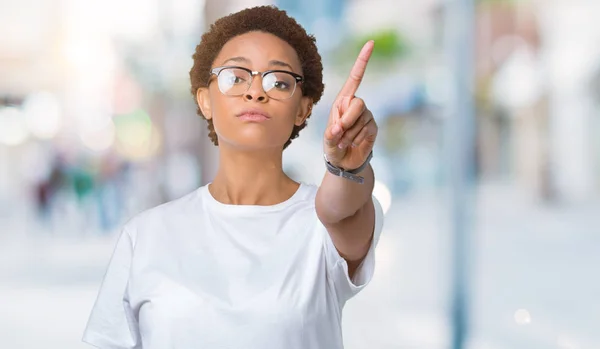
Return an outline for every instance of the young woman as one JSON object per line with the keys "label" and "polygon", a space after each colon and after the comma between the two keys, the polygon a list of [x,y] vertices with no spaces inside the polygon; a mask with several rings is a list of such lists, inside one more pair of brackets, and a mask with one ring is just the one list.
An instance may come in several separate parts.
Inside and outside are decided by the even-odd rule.
{"label": "young woman", "polygon": [[382,229],[383,214],[372,194],[374,175],[369,163],[378,128],[364,101],[355,96],[374,45],[369,41],[363,48],[332,108],[323,143],[324,159],[327,169],[320,187],[293,181],[282,170],[282,152],[305,126],[313,106],[323,93],[322,64],[313,38],[293,19],[274,7],[255,7],[227,16],[214,23],[197,46],[190,75],[192,88],[199,114],[207,120],[211,138],[220,151],[218,172],[212,182],[181,198],[139,214],[125,225],[118,241],[82,340],[103,349],[143,348],[148,349],[268,349],[342,349],[341,316],[344,304],[368,283],[374,271],[374,249]]}

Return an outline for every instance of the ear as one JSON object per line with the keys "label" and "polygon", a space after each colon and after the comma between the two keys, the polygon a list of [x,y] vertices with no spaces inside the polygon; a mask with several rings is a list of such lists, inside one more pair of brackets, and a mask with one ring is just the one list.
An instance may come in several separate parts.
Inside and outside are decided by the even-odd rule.
{"label": "ear", "polygon": [[302,125],[305,121],[311,114],[312,112],[313,102],[311,98],[309,97],[302,97],[298,111],[298,113],[295,120],[295,125],[298,126]]}
{"label": "ear", "polygon": [[201,111],[205,118],[209,120],[212,119],[212,113],[210,101],[209,91],[207,87],[202,87],[197,89],[196,95],[196,99],[199,107]]}

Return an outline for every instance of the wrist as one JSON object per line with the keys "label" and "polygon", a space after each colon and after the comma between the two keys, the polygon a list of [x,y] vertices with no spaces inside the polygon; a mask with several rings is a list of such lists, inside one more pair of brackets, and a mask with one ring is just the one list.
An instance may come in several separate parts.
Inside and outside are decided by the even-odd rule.
{"label": "wrist", "polygon": [[369,165],[373,155],[372,149],[367,158],[362,165],[357,168],[353,169],[345,169],[341,167],[335,165],[331,163],[328,159],[326,154],[323,154],[326,165],[328,171],[334,175],[362,184],[364,183],[364,177],[360,175]]}

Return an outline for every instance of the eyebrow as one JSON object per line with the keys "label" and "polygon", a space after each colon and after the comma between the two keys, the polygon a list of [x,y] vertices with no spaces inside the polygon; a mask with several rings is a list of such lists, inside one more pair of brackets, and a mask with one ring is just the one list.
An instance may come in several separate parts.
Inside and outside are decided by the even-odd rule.
{"label": "eyebrow", "polygon": [[[248,58],[240,56],[236,56],[238,57],[233,57],[226,60],[221,64],[224,65],[228,62],[233,61],[231,62],[236,62],[250,64],[251,62]],[[285,62],[277,60],[272,60],[268,62],[268,65],[271,66],[286,67],[290,69],[290,71],[294,71],[291,65]]]}

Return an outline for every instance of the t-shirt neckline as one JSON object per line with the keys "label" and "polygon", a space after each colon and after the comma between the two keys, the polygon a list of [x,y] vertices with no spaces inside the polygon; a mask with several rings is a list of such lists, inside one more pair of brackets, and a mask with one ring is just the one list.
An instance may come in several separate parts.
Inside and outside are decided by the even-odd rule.
{"label": "t-shirt neckline", "polygon": [[226,204],[216,200],[210,192],[208,188],[212,182],[200,187],[200,193],[206,205],[212,210],[214,210],[229,213],[244,213],[248,214],[278,211],[286,208],[301,200],[302,195],[306,188],[306,184],[300,182],[298,188],[292,196],[284,201],[273,205],[246,205]]}

